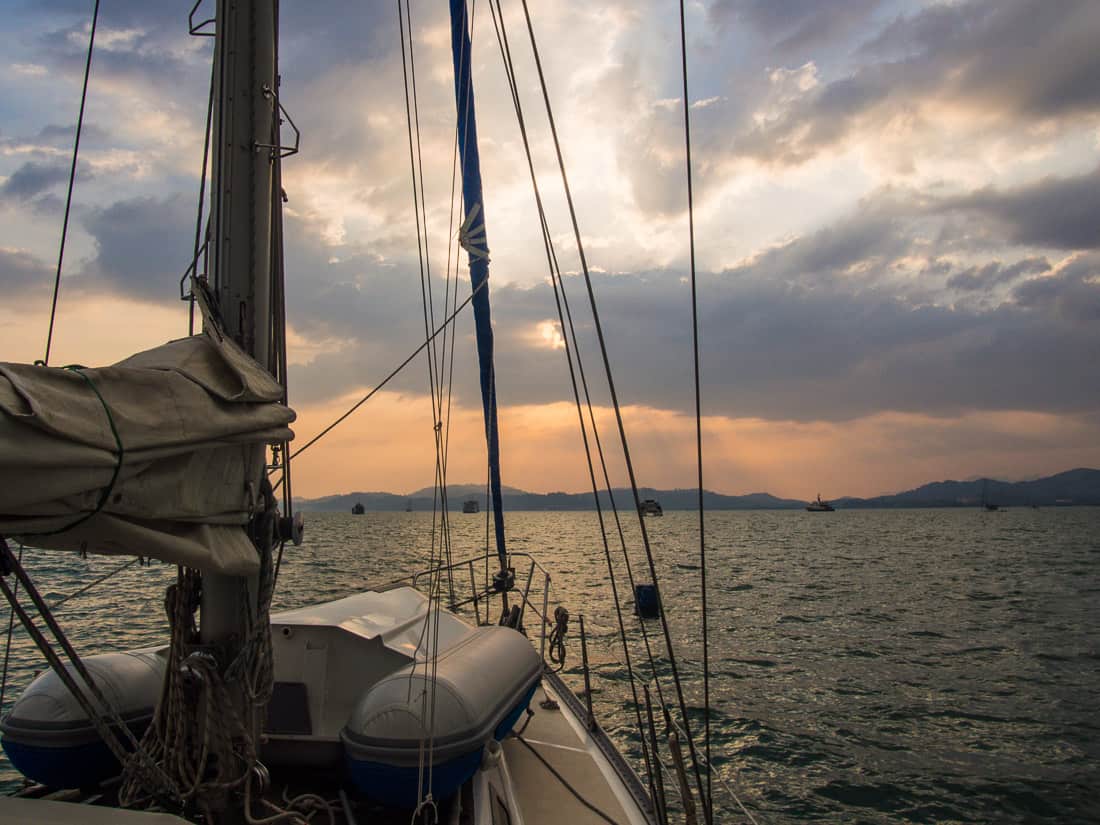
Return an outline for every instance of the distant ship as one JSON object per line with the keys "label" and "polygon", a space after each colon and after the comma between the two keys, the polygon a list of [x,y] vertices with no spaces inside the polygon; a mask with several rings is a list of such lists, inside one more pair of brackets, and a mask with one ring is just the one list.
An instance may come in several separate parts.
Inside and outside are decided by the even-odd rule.
{"label": "distant ship", "polygon": [[478,501],[474,499],[464,501],[463,505],[462,512],[468,514],[475,514],[479,512],[479,505]]}
{"label": "distant ship", "polygon": [[412,504],[411,500],[406,502],[405,512],[412,512],[413,510]]}
{"label": "distant ship", "polygon": [[646,499],[641,504],[639,510],[642,515],[655,516],[663,516],[663,510],[659,502],[654,499]]}
{"label": "distant ship", "polygon": [[353,507],[351,512],[355,515],[361,515],[365,513],[365,507],[361,502],[357,502]]}
{"label": "distant ship", "polygon": [[805,509],[811,512],[832,512],[836,509],[827,501],[822,500],[820,494],[818,494],[816,500],[807,505]]}

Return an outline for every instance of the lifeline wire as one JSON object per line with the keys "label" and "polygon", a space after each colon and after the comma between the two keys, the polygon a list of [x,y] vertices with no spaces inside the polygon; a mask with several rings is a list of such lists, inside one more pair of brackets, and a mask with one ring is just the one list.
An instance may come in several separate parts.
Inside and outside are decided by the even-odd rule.
{"label": "lifeline wire", "polygon": [[698,315],[691,148],[687,62],[685,10],[684,0],[679,1],[680,22],[687,193],[688,206],[693,347],[696,445],[697,449],[699,538],[704,702],[704,739],[707,793],[702,800],[706,825],[713,825],[712,795],[711,742],[708,624],[707,619],[707,574],[704,513],[703,470],[701,431],[701,410]]}
{"label": "lifeline wire", "polygon": [[80,140],[87,96],[94,42],[99,10],[99,0],[95,0],[90,32],[81,99],[66,201],[52,301],[48,334],[43,364],[48,365],[52,342],[52,337],[56,315],[65,246],[75,178]]}

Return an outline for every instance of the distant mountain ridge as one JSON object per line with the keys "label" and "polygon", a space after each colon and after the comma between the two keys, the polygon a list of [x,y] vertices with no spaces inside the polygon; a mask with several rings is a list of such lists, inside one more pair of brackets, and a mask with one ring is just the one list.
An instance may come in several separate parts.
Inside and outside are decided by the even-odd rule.
{"label": "distant mountain ridge", "polygon": [[[295,499],[295,507],[304,511],[349,511],[360,502],[366,511],[431,511],[435,505],[432,487],[403,496],[384,492],[360,492],[322,497],[317,499]],[[554,510],[573,511],[594,509],[593,494],[556,492],[541,494],[505,487],[503,495],[504,508],[511,510]],[[742,496],[729,496],[704,490],[704,504],[707,509],[721,510],[776,509],[796,509],[805,505],[803,501],[775,497],[765,493],[754,493]],[[651,488],[639,488],[640,499],[656,498],[665,510],[691,510],[697,507],[698,496],[695,489],[658,490]],[[448,485],[448,511],[461,511],[463,502],[470,499],[477,500],[482,511],[488,509],[484,485]],[[632,507],[632,494],[630,489],[613,489],[614,501],[620,509]],[[605,490],[600,492],[601,507],[610,508],[610,501]]]}
{"label": "distant mountain ridge", "polygon": [[833,501],[835,506],[850,508],[930,507],[981,506],[985,502],[1003,507],[1040,506],[1100,505],[1100,469],[1079,468],[1047,477],[1017,482],[1006,482],[993,479],[981,478],[970,481],[949,480],[930,483],[906,492],[869,498],[844,497]]}
{"label": "distant mountain ridge", "polygon": [[[979,507],[985,501],[1004,507],[1039,506],[1100,505],[1100,469],[1079,468],[1051,476],[1020,482],[1006,482],[993,479],[952,480],[933,482],[905,492],[868,498],[843,497],[831,501],[837,508]],[[360,502],[366,511],[431,511],[435,505],[432,488],[425,488],[406,495],[383,492],[358,492],[311,499],[295,499],[295,506],[304,511],[349,511]],[[503,496],[505,508],[512,510],[594,510],[592,494],[556,492],[540,494],[505,486]],[[711,510],[798,509],[807,505],[805,501],[780,498],[764,492],[733,496],[704,490],[704,506]],[[666,490],[639,488],[639,497],[657,499],[665,510],[694,510],[699,497],[695,488]],[[476,499],[482,511],[487,509],[484,485],[465,484],[448,486],[448,510],[460,511],[465,500]],[[632,495],[628,489],[616,489],[613,493],[618,508],[631,507]],[[610,507],[606,491],[601,491],[601,506]]]}

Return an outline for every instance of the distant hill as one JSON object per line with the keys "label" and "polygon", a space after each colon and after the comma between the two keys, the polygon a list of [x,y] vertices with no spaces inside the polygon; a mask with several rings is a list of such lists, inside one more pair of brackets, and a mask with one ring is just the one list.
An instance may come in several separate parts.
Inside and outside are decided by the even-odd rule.
{"label": "distant hill", "polygon": [[[434,503],[432,488],[426,488],[404,496],[383,492],[358,492],[312,499],[296,499],[295,507],[304,511],[349,511],[360,502],[366,511],[432,511]],[[593,510],[594,506],[592,493],[554,492],[540,495],[505,486],[503,498],[505,508],[511,510]],[[742,496],[729,496],[704,490],[704,507],[714,510],[795,509],[804,506],[805,502],[778,498],[766,493],[755,493]],[[641,499],[656,498],[665,510],[691,510],[697,507],[697,493],[695,489],[658,490],[651,488],[639,488]],[[477,500],[482,511],[488,509],[484,485],[448,485],[448,510],[461,512],[463,501],[470,499]],[[619,509],[632,507],[632,495],[629,489],[616,489],[612,492]],[[605,491],[601,491],[601,505],[610,508],[610,503]]]}
{"label": "distant hill", "polygon": [[[982,504],[983,488],[988,502],[1007,507],[1036,506],[1100,505],[1100,470],[1081,468],[1048,477],[1018,482],[1007,482],[990,479],[933,482],[906,492],[869,498],[842,497],[831,502],[838,508],[978,507]],[[432,488],[424,488],[405,496],[384,492],[358,492],[312,499],[296,499],[296,507],[304,511],[349,511],[360,502],[366,511],[431,511],[434,505]],[[505,508],[511,510],[594,510],[592,493],[554,492],[540,495],[505,486],[503,496]],[[779,498],[766,493],[732,496],[704,490],[704,506],[711,510],[801,509],[806,501]],[[670,489],[639,488],[639,497],[657,499],[664,510],[693,510],[698,506],[696,489]],[[487,509],[484,485],[462,484],[448,486],[448,510],[460,511],[465,500],[476,499],[482,511]],[[619,509],[629,508],[633,497],[628,489],[616,489],[612,492]],[[601,492],[601,506],[610,507],[606,492]]]}
{"label": "distant hill", "polygon": [[1100,505],[1100,470],[1080,468],[1047,477],[1018,482],[1007,482],[984,478],[967,481],[943,481],[931,483],[906,492],[869,498],[840,498],[833,502],[835,506],[849,508],[977,507],[982,505],[984,492],[985,501],[1000,506],[1024,507],[1031,506]]}

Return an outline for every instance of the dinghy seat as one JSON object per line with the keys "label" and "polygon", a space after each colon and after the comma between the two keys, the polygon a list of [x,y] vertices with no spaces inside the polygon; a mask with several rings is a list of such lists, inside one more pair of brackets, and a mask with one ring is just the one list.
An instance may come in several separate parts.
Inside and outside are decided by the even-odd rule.
{"label": "dinghy seat", "polygon": [[[91,787],[117,774],[121,767],[83,709],[54,670],[50,669],[37,677],[26,689],[0,724],[0,743],[14,767],[29,779],[52,788]],[[166,668],[165,649],[151,649],[100,654],[84,658],[83,663],[104,695],[117,711],[122,720],[139,739],[152,720],[161,691]],[[74,673],[78,684],[82,684],[80,677]]]}
{"label": "dinghy seat", "polygon": [[390,807],[407,808],[417,805],[419,765],[425,765],[423,785],[427,791],[427,765],[431,763],[431,793],[435,799],[448,798],[477,771],[486,743],[503,738],[525,710],[540,679],[542,664],[540,656],[521,633],[503,626],[480,627],[440,653],[435,663],[421,661],[408,665],[375,683],[360,699],[341,734],[350,776],[363,793]]}

